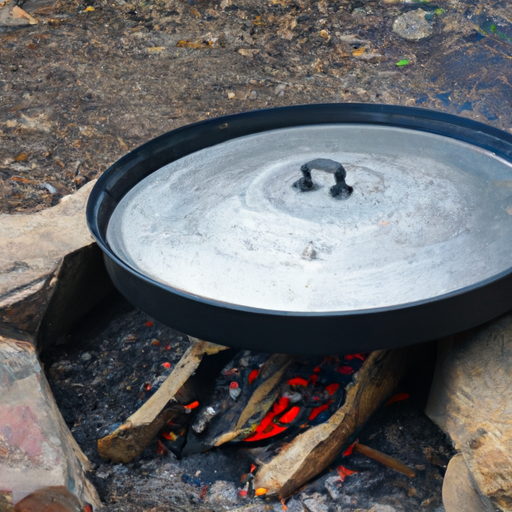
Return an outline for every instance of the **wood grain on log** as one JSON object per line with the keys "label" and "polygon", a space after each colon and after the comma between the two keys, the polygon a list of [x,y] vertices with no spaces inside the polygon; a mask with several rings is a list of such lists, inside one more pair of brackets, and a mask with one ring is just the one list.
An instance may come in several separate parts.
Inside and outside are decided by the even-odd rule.
{"label": "wood grain on log", "polygon": [[[186,446],[183,452],[184,455],[201,452],[234,440],[239,441],[249,436],[272,406],[278,396],[287,371],[296,358],[291,355],[277,354],[247,353],[241,350],[220,374],[215,385],[215,390],[212,401],[202,407],[192,428],[189,432]],[[240,381],[238,396],[234,399],[229,396],[229,384],[236,380]],[[255,369],[259,369],[258,374],[252,384],[248,384],[248,374]],[[235,371],[236,375],[230,376],[231,371]]]}
{"label": "wood grain on log", "polygon": [[143,451],[153,438],[164,425],[175,413],[173,407],[165,408],[169,402],[197,369],[204,355],[212,355],[228,348],[223,346],[191,338],[192,343],[168,378],[164,381],[162,385],[149,400],[112,433],[98,441],[98,453],[102,459],[119,463],[126,463],[131,461]]}
{"label": "wood grain on log", "polygon": [[412,348],[372,352],[355,377],[353,384],[348,387],[345,404],[326,422],[311,428],[298,436],[269,462],[262,465],[256,475],[253,487],[266,489],[268,495],[277,495],[281,498],[288,497],[331,464],[354,433],[361,428],[378,406],[382,404],[393,392],[400,380],[406,368],[413,350]]}

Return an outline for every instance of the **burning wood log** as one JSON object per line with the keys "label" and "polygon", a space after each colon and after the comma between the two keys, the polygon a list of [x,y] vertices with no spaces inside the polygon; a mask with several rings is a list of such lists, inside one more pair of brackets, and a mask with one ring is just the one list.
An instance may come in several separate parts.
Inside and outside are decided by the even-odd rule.
{"label": "burning wood log", "polygon": [[221,373],[216,383],[213,399],[209,404],[203,405],[189,434],[183,454],[195,453],[233,441],[257,442],[270,439],[280,440],[293,435],[303,429],[326,420],[342,405],[345,395],[345,389],[367,356],[360,354],[345,357],[351,360],[340,361],[339,356],[299,358],[289,355],[275,354],[271,355],[247,351],[239,353]]}
{"label": "burning wood log", "polygon": [[[210,403],[201,409],[189,433],[186,446],[183,454],[190,454],[218,446],[230,441],[243,439],[252,433],[254,425],[260,422],[271,407],[278,396],[286,371],[295,359],[292,355],[255,353],[248,351],[241,351],[235,357],[223,370],[217,381],[214,395]],[[248,425],[249,419],[253,422]]]}
{"label": "burning wood log", "polygon": [[313,427],[298,435],[268,462],[261,465],[254,479],[253,487],[261,493],[263,489],[267,495],[276,495],[281,499],[289,496],[329,466],[335,459],[354,433],[361,428],[377,407],[383,403],[394,391],[411,359],[413,348],[372,352],[346,390],[346,398],[344,404],[324,423]]}
{"label": "burning wood log", "polygon": [[119,463],[126,463],[132,460],[142,452],[154,437],[174,415],[186,412],[186,407],[174,404],[167,408],[168,404],[197,369],[202,360],[204,355],[212,355],[229,348],[191,338],[191,344],[173,371],[156,392],[140,408],[112,433],[98,441],[98,452],[102,459]]}

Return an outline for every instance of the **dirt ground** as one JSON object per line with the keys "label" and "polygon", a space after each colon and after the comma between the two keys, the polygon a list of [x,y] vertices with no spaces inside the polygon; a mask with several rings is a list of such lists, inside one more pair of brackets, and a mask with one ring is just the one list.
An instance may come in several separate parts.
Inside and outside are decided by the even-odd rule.
{"label": "dirt ground", "polygon": [[[231,113],[284,105],[329,102],[365,102],[410,105],[433,108],[465,116],[511,131],[512,107],[512,5],[506,0],[381,0],[136,0],[29,0],[18,3],[39,23],[14,27],[0,20],[0,213],[28,212],[47,207],[99,175],[120,156],[157,135],[192,122]],[[406,41],[393,32],[393,23],[402,13],[423,8],[434,29],[432,37],[418,42]],[[9,9],[10,0],[1,9]]]}

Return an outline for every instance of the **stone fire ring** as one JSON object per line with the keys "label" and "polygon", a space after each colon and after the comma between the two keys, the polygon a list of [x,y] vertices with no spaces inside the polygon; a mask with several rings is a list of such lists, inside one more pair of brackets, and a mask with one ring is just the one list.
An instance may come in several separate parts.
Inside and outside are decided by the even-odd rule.
{"label": "stone fire ring", "polygon": [[[86,476],[90,463],[73,438],[62,417],[48,385],[37,354],[69,331],[71,327],[105,297],[113,288],[104,266],[101,253],[89,233],[85,219],[85,205],[94,182],[90,182],[73,195],[64,197],[57,206],[32,214],[0,215],[0,506],[9,501],[16,503],[31,493],[50,486],[63,486],[83,503],[90,503],[96,511],[102,507],[98,494]],[[443,489],[443,500],[446,512],[512,511],[512,389],[509,370],[512,365],[512,313],[505,316],[477,329],[443,340],[431,394],[426,412],[452,439],[459,453],[448,466]]]}

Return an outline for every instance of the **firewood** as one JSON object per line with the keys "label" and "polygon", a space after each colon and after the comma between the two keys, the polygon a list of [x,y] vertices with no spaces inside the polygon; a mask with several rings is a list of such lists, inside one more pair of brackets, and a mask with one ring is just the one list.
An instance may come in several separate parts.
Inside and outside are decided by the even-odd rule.
{"label": "firewood", "polygon": [[112,433],[98,441],[98,453],[102,459],[119,463],[126,463],[132,460],[142,452],[168,420],[178,413],[185,412],[183,406],[176,404],[166,408],[167,405],[197,369],[204,355],[212,355],[229,348],[191,338],[191,344],[172,372],[157,391],[144,404],[119,427]]}
{"label": "firewood", "polygon": [[[247,425],[249,418],[255,424],[259,423],[273,404],[279,392],[286,371],[294,360],[295,356],[279,354],[252,353],[248,351],[241,351],[233,359],[228,366],[224,368],[216,383],[216,388],[211,402],[202,407],[189,433],[186,446],[183,455],[204,451],[234,440],[240,440],[249,435],[252,431],[251,427]],[[248,377],[258,366],[257,375],[249,386]]]}
{"label": "firewood", "polygon": [[414,347],[392,350],[372,352],[346,390],[347,394],[345,402],[326,422],[311,428],[300,434],[272,459],[260,467],[253,482],[254,489],[264,489],[269,496],[276,495],[281,499],[289,496],[329,466],[335,459],[354,433],[360,429],[379,405],[383,404],[395,389],[412,358]]}

